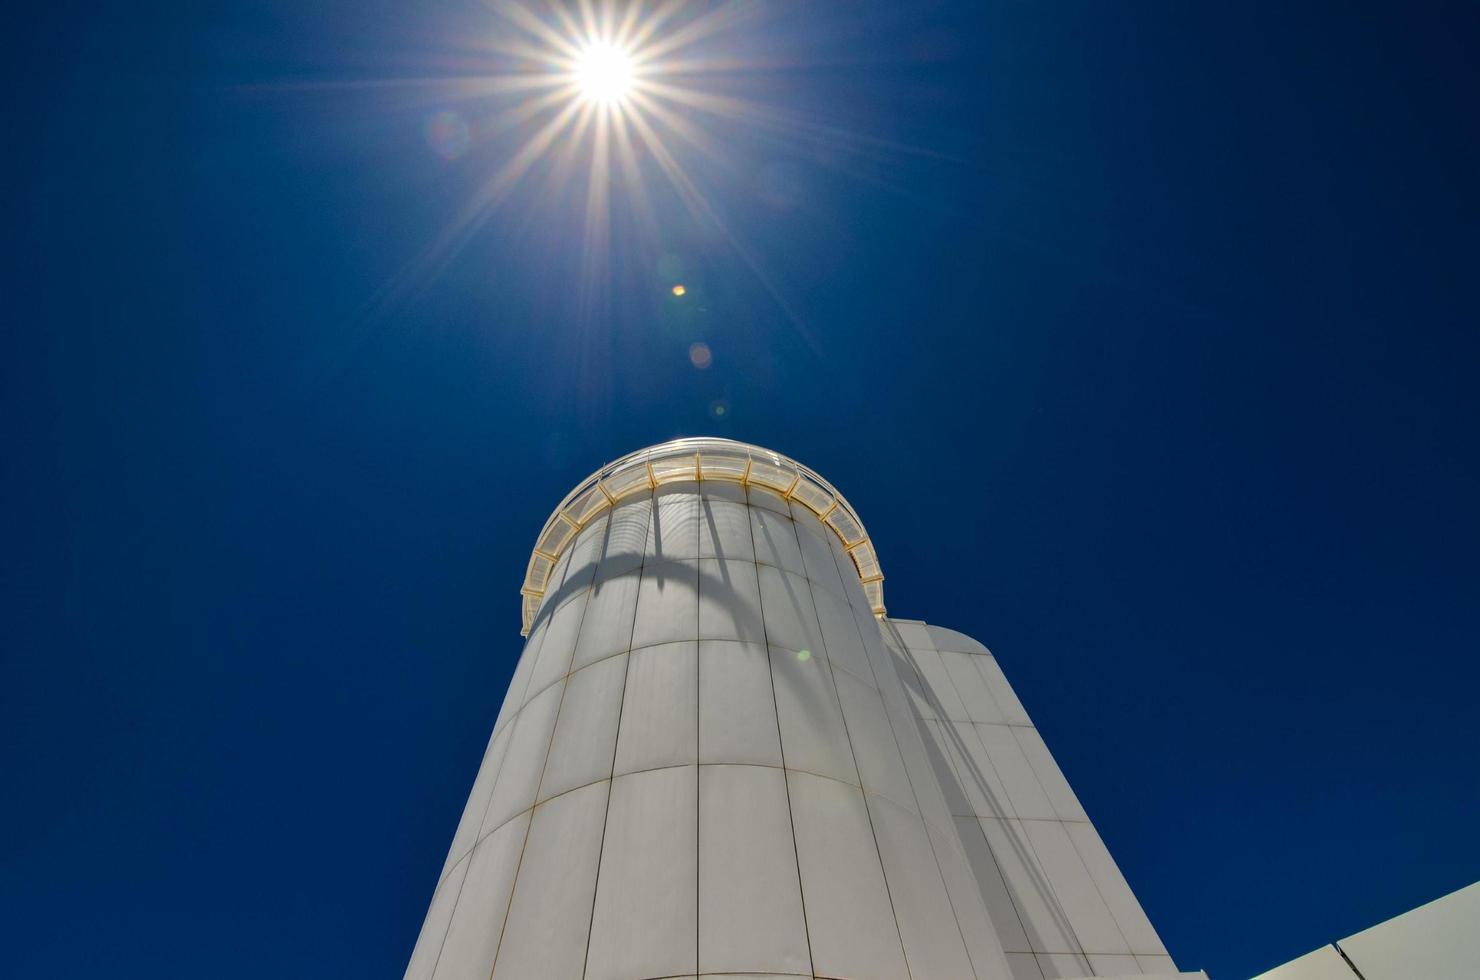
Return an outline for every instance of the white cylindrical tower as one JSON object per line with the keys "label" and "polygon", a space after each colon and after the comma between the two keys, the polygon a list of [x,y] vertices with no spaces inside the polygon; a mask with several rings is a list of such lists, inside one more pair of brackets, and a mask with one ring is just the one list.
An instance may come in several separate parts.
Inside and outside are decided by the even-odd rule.
{"label": "white cylindrical tower", "polygon": [[586,480],[556,511],[537,542],[524,587],[525,644],[406,974],[410,980],[605,980],[754,975],[902,980],[1008,980],[1012,975],[922,738],[920,722],[881,635],[882,575],[863,525],[844,499],[819,475],[778,454],[724,439],[671,442],[616,461]]}

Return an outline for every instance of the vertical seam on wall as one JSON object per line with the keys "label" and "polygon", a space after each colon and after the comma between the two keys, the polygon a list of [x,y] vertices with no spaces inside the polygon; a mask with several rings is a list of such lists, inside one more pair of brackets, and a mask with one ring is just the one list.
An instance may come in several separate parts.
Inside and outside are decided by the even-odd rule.
{"label": "vertical seam on wall", "polygon": [[701,482],[696,482],[694,494],[696,500],[694,554],[696,577],[696,599],[694,657],[695,671],[695,695],[694,716],[695,720],[694,751],[695,786],[695,887],[694,900],[695,922],[693,970],[698,973],[701,929],[700,918],[700,899],[702,848],[702,811],[701,807],[702,775],[699,741],[702,718],[701,692],[702,684],[700,673],[702,669],[700,620],[702,605],[702,550],[701,539],[704,528],[704,500]]}
{"label": "vertical seam on wall", "polygon": [[[611,769],[608,778],[608,797],[602,827],[602,838],[598,848],[592,894],[592,901],[586,939],[586,954],[583,958],[582,977],[589,969],[590,962],[591,935],[594,928],[594,918],[599,887],[601,862],[604,856],[604,842],[609,821],[615,778],[615,762],[621,734],[621,720],[625,713],[625,690],[630,674],[632,655],[632,647],[641,595],[641,586],[646,567],[646,538],[649,531],[645,530],[642,560],[638,568],[638,588],[634,598],[634,610],[627,645],[626,662],[624,666],[623,682],[619,699],[617,730],[613,736]],[[649,530],[657,518],[657,503],[655,494],[649,490],[650,510]],[[612,513],[617,511],[613,506]]]}
{"label": "vertical seam on wall", "polygon": [[786,749],[779,722],[779,707],[775,686],[774,665],[772,661],[768,626],[766,621],[763,591],[760,586],[758,553],[755,547],[755,527],[748,487],[746,497],[746,519],[752,542],[752,561],[757,577],[757,603],[761,618],[766,660],[773,696],[773,715],[777,728],[778,747],[781,757],[781,770],[791,832],[797,873],[798,896],[801,907],[809,964],[808,974],[815,975],[816,966],[810,943],[810,927],[808,921],[806,895],[802,882],[800,867],[799,848],[796,841],[795,822],[790,796],[790,771],[786,766]]}
{"label": "vertical seam on wall", "polygon": [[[807,599],[812,608],[814,620],[818,626],[817,639],[823,648],[828,678],[832,686],[845,736],[858,779],[860,796],[879,862],[880,873],[885,885],[886,895],[890,905],[891,917],[894,921],[902,959],[905,965],[907,976],[913,976],[909,963],[909,956],[904,944],[887,872],[868,803],[868,792],[863,783],[863,776],[852,740],[831,660],[812,592],[813,582],[807,574],[799,536],[802,532],[796,525],[796,521],[792,517],[793,533],[798,545],[798,554],[802,561],[803,572],[802,579],[807,585]],[[783,577],[788,573],[782,568],[779,572]]]}
{"label": "vertical seam on wall", "polygon": [[[517,889],[517,885],[533,824],[540,801],[540,796],[555,735],[558,731],[563,702],[570,686],[568,673],[563,680],[560,696],[541,768],[540,777],[536,786],[535,796],[530,808],[530,817],[521,847],[513,882],[510,891],[510,899],[505,911],[493,964],[490,970],[490,980],[496,971],[498,961]],[[581,618],[572,641],[572,659],[574,654],[574,645],[578,640],[589,603],[589,599],[582,607]]]}
{"label": "vertical seam on wall", "polygon": [[1332,942],[1332,945],[1345,963],[1351,970],[1359,980],[1367,980],[1338,942]]}

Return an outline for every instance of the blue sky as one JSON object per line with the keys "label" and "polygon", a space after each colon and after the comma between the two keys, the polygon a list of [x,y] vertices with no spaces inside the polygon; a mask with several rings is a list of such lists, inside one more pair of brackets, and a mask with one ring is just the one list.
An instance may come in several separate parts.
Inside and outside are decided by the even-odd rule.
{"label": "blue sky", "polygon": [[[450,250],[428,250],[528,132],[489,133],[495,109],[432,80],[493,70],[485,39],[507,28],[480,3],[263,1],[34,9],[8,35],[10,241],[0,423],[5,449],[0,744],[7,803],[0,811],[0,902],[8,968],[17,976],[399,977],[520,647],[517,589],[535,532],[569,486],[613,456],[676,435],[723,434],[794,454],[840,486],[867,522],[884,564],[890,612],[962,630],[992,646],[1179,964],[1224,980],[1248,975],[1480,878],[1477,691],[1480,365],[1473,8],[1459,4],[756,3],[698,50],[751,64],[694,83],[761,108],[750,120],[693,113],[710,142],[674,150],[710,214],[697,219],[645,160],[653,195],[645,226],[630,182],[608,174],[613,226],[597,251],[584,246],[585,171],[563,188],[545,162]],[[429,122],[457,112],[477,136],[460,155]]]}

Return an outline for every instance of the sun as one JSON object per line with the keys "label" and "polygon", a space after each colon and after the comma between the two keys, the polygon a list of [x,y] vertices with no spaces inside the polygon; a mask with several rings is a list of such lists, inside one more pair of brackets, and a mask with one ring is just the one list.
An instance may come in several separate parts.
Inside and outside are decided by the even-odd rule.
{"label": "sun", "polygon": [[632,89],[634,70],[633,56],[619,46],[605,41],[592,41],[581,50],[576,63],[576,83],[583,99],[587,102],[597,105],[614,106],[623,103]]}

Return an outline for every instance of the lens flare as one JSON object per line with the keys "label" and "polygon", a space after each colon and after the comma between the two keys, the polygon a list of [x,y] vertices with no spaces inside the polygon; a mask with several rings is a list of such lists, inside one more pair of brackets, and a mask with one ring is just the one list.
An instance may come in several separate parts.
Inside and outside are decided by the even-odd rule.
{"label": "lens flare", "polygon": [[713,360],[712,350],[704,342],[696,342],[689,347],[689,359],[694,367],[701,370],[709,368]]}

